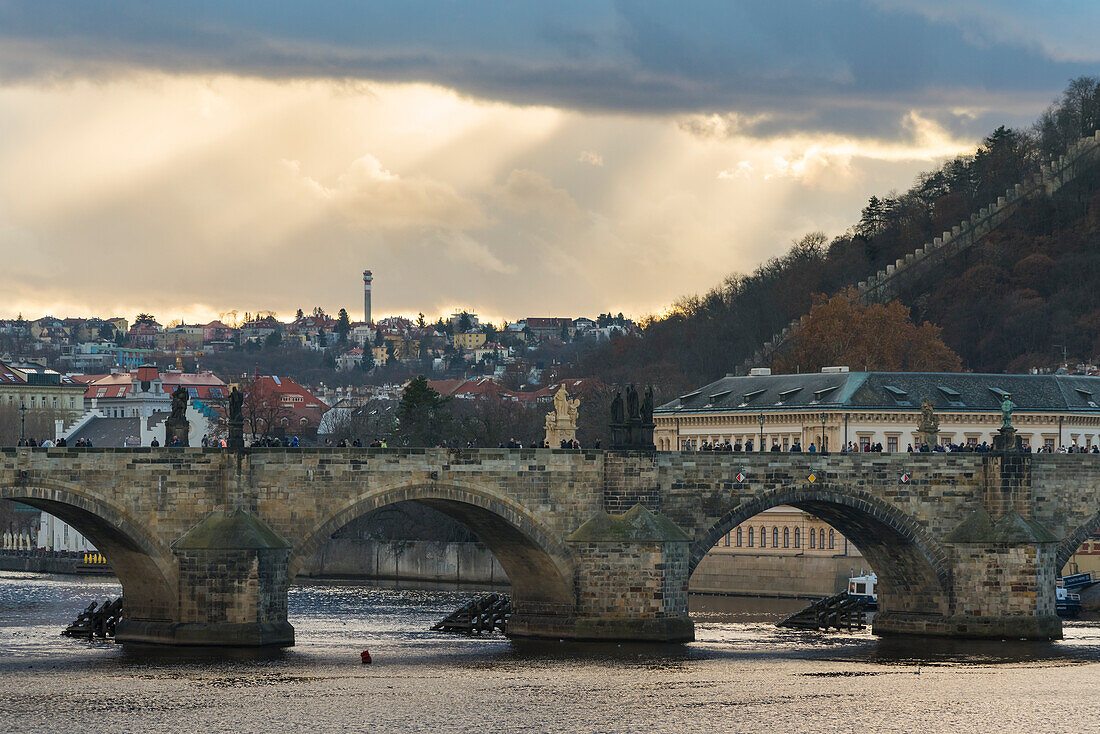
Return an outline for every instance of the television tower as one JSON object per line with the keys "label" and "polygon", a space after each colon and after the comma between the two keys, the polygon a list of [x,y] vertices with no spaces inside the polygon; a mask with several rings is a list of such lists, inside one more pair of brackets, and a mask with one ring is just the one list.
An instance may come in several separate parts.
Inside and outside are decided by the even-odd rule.
{"label": "television tower", "polygon": [[371,321],[371,300],[372,278],[372,272],[368,270],[363,271],[364,293],[364,321],[369,324]]}

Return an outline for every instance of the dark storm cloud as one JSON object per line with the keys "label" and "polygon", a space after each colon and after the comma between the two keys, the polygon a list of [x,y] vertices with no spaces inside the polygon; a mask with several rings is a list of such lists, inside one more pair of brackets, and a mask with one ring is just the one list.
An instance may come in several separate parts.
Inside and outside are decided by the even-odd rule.
{"label": "dark storm cloud", "polygon": [[338,0],[305,3],[215,2],[0,2],[0,78],[6,81],[117,73],[133,67],[175,72],[220,72],[268,77],[330,77],[437,83],[474,95],[516,103],[630,112],[691,112],[731,110],[774,113],[760,126],[764,134],[788,129],[884,129],[897,124],[899,110],[916,107],[943,108],[946,100],[957,105],[981,105],[984,99],[1012,92],[1044,102],[1072,76],[1096,72],[1096,63],[1059,60],[1038,42],[982,30],[974,18],[921,10],[922,3],[824,2],[559,2],[551,5],[507,2],[428,2],[372,3]]}

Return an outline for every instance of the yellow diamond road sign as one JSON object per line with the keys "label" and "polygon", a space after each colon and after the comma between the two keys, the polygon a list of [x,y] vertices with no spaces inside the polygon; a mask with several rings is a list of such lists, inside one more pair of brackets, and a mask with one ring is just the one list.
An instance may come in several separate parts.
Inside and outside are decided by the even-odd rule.
{"label": "yellow diamond road sign", "polygon": [[817,476],[816,478],[816,474],[812,473],[807,477],[807,478],[810,483],[812,483],[816,482]]}

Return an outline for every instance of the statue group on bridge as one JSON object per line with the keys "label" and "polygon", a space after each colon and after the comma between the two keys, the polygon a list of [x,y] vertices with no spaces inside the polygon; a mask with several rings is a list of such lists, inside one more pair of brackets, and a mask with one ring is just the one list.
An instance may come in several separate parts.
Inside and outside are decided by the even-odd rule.
{"label": "statue group on bridge", "polygon": [[632,383],[627,389],[625,402],[621,391],[617,391],[611,405],[611,448],[618,450],[640,450],[651,451],[655,450],[653,435],[655,425],[653,420],[654,402],[654,392],[652,386],[647,386],[643,397],[640,402],[636,386]]}

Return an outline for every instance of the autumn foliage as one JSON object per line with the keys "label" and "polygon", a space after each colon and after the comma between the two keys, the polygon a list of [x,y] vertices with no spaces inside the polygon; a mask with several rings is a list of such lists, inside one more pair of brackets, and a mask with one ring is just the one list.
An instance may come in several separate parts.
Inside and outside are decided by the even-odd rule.
{"label": "autumn foliage", "polygon": [[897,301],[886,304],[862,304],[854,288],[848,288],[829,298],[821,296],[816,297],[807,317],[774,360],[774,368],[782,372],[819,371],[823,366],[844,365],[854,370],[906,371],[959,371],[962,360],[941,339],[941,328],[927,322],[918,326],[911,321],[909,309]]}

